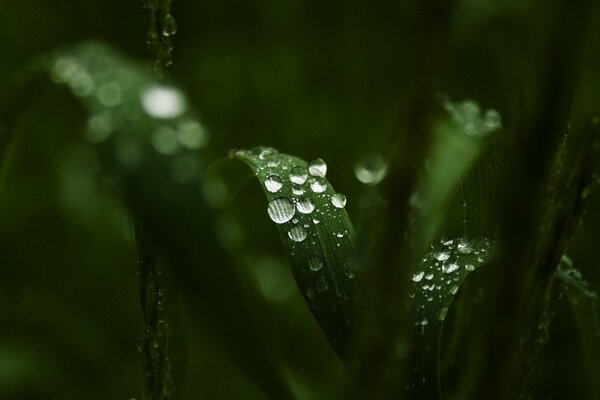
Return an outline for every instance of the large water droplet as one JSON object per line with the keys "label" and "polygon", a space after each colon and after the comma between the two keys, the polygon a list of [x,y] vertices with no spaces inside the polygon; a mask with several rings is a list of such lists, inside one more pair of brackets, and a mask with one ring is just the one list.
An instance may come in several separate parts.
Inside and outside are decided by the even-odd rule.
{"label": "large water droplet", "polygon": [[313,212],[315,208],[315,205],[310,199],[303,197],[297,200],[296,207],[299,212],[303,214],[309,214]]}
{"label": "large water droplet", "polygon": [[163,36],[168,37],[169,37],[176,34],[178,26],[176,21],[174,17],[170,14],[167,14],[164,21],[164,24],[162,32]]}
{"label": "large water droplet", "polygon": [[306,169],[300,166],[296,166],[291,169],[290,174],[290,179],[293,183],[298,184],[304,184],[306,182],[308,175]]}
{"label": "large water droplet", "polygon": [[346,204],[346,197],[342,194],[337,193],[331,196],[331,202],[335,208],[344,208]]}
{"label": "large water droplet", "polygon": [[424,276],[424,271],[421,271],[414,274],[411,279],[415,282],[420,282]]}
{"label": "large water droplet", "polygon": [[292,240],[296,242],[301,242],[305,240],[307,236],[307,231],[301,226],[293,226],[288,232],[288,237]]}
{"label": "large water droplet", "polygon": [[370,185],[375,185],[381,182],[386,176],[388,172],[388,166],[386,160],[380,155],[374,154],[364,156],[355,164],[354,171],[356,178],[362,183]]}
{"label": "large water droplet", "polygon": [[445,251],[437,251],[432,255],[439,261],[443,261],[447,260],[450,256],[450,253]]}
{"label": "large water droplet", "polygon": [[291,201],[284,197],[280,197],[273,200],[269,203],[268,208],[268,213],[272,221],[278,224],[282,224],[287,222],[291,220],[295,213],[295,207]]}
{"label": "large water droplet", "polygon": [[277,175],[269,175],[265,180],[265,186],[268,192],[275,193],[277,192],[282,188],[283,184],[283,180]]}
{"label": "large water droplet", "polygon": [[327,187],[327,185],[324,179],[319,177],[315,177],[310,183],[311,190],[316,193],[321,193],[325,191]]}
{"label": "large water droplet", "polygon": [[459,265],[458,264],[454,262],[451,262],[442,266],[442,269],[444,273],[451,273],[459,269]]}
{"label": "large water droplet", "polygon": [[462,254],[467,254],[471,253],[473,249],[472,248],[470,244],[466,241],[464,240],[460,240],[457,246],[457,251]]}
{"label": "large water droplet", "polygon": [[315,272],[321,270],[323,266],[323,264],[322,260],[318,257],[313,257],[309,259],[308,263],[310,270],[315,271]]}
{"label": "large water droplet", "polygon": [[310,175],[320,177],[325,177],[327,172],[327,166],[325,162],[321,159],[318,159],[311,161],[308,167],[308,172],[309,170]]}
{"label": "large water droplet", "polygon": [[167,119],[175,118],[179,116],[186,110],[186,101],[182,93],[178,90],[172,87],[166,86],[156,85],[148,88],[142,92],[141,97],[142,105],[147,114],[154,118]]}

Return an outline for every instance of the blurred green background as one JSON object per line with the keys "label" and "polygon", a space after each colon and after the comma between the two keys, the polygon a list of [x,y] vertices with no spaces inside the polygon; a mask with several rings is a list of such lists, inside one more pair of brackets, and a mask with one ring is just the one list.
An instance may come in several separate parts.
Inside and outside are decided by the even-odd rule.
{"label": "blurred green background", "polygon": [[[420,68],[415,62],[427,36],[420,1],[212,0],[195,1],[174,0],[172,11],[179,27],[174,39],[174,61],[167,78],[183,89],[211,135],[211,152],[225,158],[229,149],[268,145],[306,159],[323,158],[329,163],[329,181],[347,196],[350,216],[359,215],[358,200],[365,188],[354,177],[353,166],[364,153],[388,153],[391,142],[409,151],[415,132],[403,132],[403,115],[419,87],[413,85]],[[141,399],[143,376],[137,344],[142,322],[138,301],[136,252],[126,211],[104,183],[94,151],[79,138],[87,117],[81,106],[61,88],[42,82],[29,93],[27,110],[18,120],[20,135],[7,154],[8,162],[1,176],[0,213],[0,399]],[[517,127],[535,104],[539,81],[547,67],[545,54],[552,49],[564,25],[581,24],[586,27],[573,75],[571,109],[574,125],[600,113],[600,6],[583,21],[573,20],[560,1],[506,0],[457,0],[443,46],[438,49],[443,65],[437,72],[434,90],[457,99],[473,98],[484,108],[496,108],[502,115],[505,128]],[[301,399],[332,398],[343,370],[296,290],[274,227],[268,222],[257,184],[240,187],[232,207],[239,218],[231,225],[224,224],[225,235],[242,236],[246,250],[243,263],[263,293],[270,324],[257,328],[278,339],[269,343],[285,362],[285,373]],[[142,64],[152,64],[146,45],[145,12],[140,1],[92,0],[0,0],[0,97],[5,98],[11,84],[33,59],[65,45],[91,39],[105,41]],[[200,310],[187,302],[177,276],[168,276],[175,399],[262,399],[267,398],[230,356],[228,348],[212,332]],[[563,302],[554,318],[549,340],[534,378],[534,399],[586,399],[577,332],[567,304]],[[575,264],[596,289],[600,286],[598,231],[600,224],[600,194],[595,191],[588,214],[570,251]],[[207,259],[207,265],[224,269],[235,260]],[[216,298],[210,306],[218,309],[225,299]]]}

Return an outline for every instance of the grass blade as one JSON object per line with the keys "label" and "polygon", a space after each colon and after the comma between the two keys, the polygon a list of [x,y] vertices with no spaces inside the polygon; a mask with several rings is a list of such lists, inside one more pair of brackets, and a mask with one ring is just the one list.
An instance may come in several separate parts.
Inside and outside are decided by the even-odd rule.
{"label": "grass blade", "polygon": [[354,250],[354,230],[344,206],[346,201],[342,195],[336,193],[325,179],[326,165],[320,160],[310,165],[305,161],[269,148],[258,148],[251,151],[239,150],[233,155],[247,164],[259,180],[269,201],[268,214],[277,227],[299,289],[334,350],[342,360],[347,360],[349,352],[355,344],[354,328],[357,311],[358,291],[356,279],[356,272],[353,268]]}

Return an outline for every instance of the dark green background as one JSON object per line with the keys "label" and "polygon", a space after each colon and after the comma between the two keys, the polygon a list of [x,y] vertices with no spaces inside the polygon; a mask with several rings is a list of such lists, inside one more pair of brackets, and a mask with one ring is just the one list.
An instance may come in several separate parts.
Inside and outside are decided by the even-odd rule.
{"label": "dark green background", "polygon": [[[420,69],[415,62],[427,37],[418,1],[214,0],[192,1],[174,0],[172,12],[180,27],[174,38],[174,61],[167,78],[184,90],[210,133],[212,151],[225,157],[230,148],[268,145],[306,159],[324,158],[329,166],[328,179],[338,190],[347,194],[350,216],[358,214],[357,199],[363,188],[353,176],[353,165],[360,156],[373,151],[386,154],[394,141],[408,153],[416,132],[406,132],[402,121],[417,90],[413,82]],[[141,323],[137,293],[136,256],[126,212],[114,196],[99,184],[98,165],[93,151],[79,139],[86,117],[81,107],[60,88],[43,82],[28,94],[28,110],[17,124],[22,133],[10,153],[0,192],[0,399],[140,399],[143,382],[140,357],[136,349]],[[552,60],[546,57],[561,40],[561,31],[576,23],[585,27],[572,74],[571,121],[576,128],[600,112],[600,6],[581,19],[564,1],[500,0],[464,0],[457,3],[438,55],[443,63],[436,76],[434,90],[458,100],[472,97],[484,108],[498,109],[508,130],[519,128],[538,102],[539,88]],[[107,42],[141,63],[152,63],[146,47],[145,14],[140,1],[58,0],[0,0],[0,98],[31,60],[61,46],[92,38]],[[275,330],[280,342],[274,345],[292,367],[287,373],[303,399],[332,398],[342,369],[296,290],[273,226],[269,223],[257,187],[245,188],[234,204],[249,251],[248,264],[261,282],[273,285],[266,290],[273,321],[267,329]],[[172,322],[175,393],[176,399],[260,399],[264,396],[228,356],[228,348],[210,335],[202,315],[187,306],[174,275],[168,300]],[[586,395],[576,328],[565,301],[560,305],[531,387],[535,399],[584,399]],[[600,285],[598,233],[600,210],[598,193],[594,193],[588,215],[571,250],[572,259],[596,289]],[[208,259],[206,267],[219,268],[231,261]]]}

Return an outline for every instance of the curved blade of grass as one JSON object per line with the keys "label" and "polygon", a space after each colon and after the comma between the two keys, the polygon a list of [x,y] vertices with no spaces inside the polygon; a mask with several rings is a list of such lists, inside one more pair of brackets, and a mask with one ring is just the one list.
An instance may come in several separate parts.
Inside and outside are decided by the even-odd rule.
{"label": "curved blade of grass", "polygon": [[495,133],[502,127],[500,115],[496,111],[491,109],[482,114],[480,108],[474,101],[451,102],[445,99],[443,103],[444,107],[449,113],[450,118],[441,122],[437,127],[431,158],[427,162],[427,172],[423,178],[418,190],[413,199],[414,210],[416,213],[413,228],[416,237],[415,242],[420,250],[431,243],[443,221],[452,202],[454,193],[460,188],[461,179],[466,176],[477,161],[492,143]]}
{"label": "curved blade of grass", "polygon": [[[207,135],[197,118],[190,111],[184,94],[177,88],[154,80],[151,72],[100,43],[87,43],[57,52],[47,62],[53,80],[67,85],[90,113],[85,139],[95,145],[105,172],[115,183],[144,238],[144,245],[156,251],[177,274],[189,297],[195,313],[200,314],[209,322],[205,327],[213,336],[223,342],[238,366],[271,398],[294,399],[272,349],[267,318],[256,287],[246,271],[230,262],[232,257],[225,251],[213,229],[217,215],[205,197],[206,181],[201,163],[206,156]],[[226,265],[212,266],[206,260],[218,260]],[[159,348],[155,352],[166,351],[166,346]]]}
{"label": "curved blade of grass", "polygon": [[431,250],[419,261],[417,270],[411,278],[411,285],[409,293],[409,312],[413,323],[409,353],[410,367],[409,381],[405,387],[409,398],[420,399],[441,399],[439,379],[440,357],[440,340],[445,317],[461,284],[468,274],[481,266],[491,262],[496,252],[496,244],[488,239],[476,239],[458,238],[456,239],[443,239],[440,243],[433,245]]}
{"label": "curved blade of grass", "polygon": [[356,278],[356,272],[353,268],[354,248],[354,230],[344,206],[345,198],[341,199],[334,206],[336,193],[328,182],[316,172],[316,176],[311,175],[308,170],[308,165],[305,161],[269,148],[258,148],[251,151],[240,150],[233,155],[247,164],[252,170],[260,182],[269,201],[268,212],[272,220],[278,222],[277,227],[291,266],[297,285],[334,350],[342,360],[347,360],[348,354],[355,344],[355,333],[354,329],[357,311],[358,293]]}
{"label": "curved blade of grass", "polygon": [[595,372],[600,369],[600,310],[598,307],[598,294],[590,288],[588,282],[583,279],[581,272],[572,266],[572,262],[569,257],[563,255],[556,276],[564,288],[579,327],[582,349],[587,375],[591,398],[600,398],[600,382]]}

